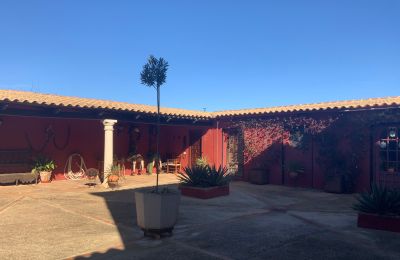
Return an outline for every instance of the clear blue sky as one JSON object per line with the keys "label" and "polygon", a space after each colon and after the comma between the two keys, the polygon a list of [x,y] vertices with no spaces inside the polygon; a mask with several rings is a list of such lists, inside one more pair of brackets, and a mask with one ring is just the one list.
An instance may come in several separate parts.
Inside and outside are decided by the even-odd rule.
{"label": "clear blue sky", "polygon": [[162,90],[162,106],[195,109],[206,107],[208,111],[246,108],[372,97],[400,95],[400,1],[336,0],[293,0],[257,1],[245,0],[157,1],[111,0],[107,1],[57,0],[42,1],[36,0],[0,0],[0,89],[32,90],[40,92],[115,100],[155,105],[155,90],[140,85],[139,76],[142,66],[150,54],[164,57],[170,64],[167,81]]}

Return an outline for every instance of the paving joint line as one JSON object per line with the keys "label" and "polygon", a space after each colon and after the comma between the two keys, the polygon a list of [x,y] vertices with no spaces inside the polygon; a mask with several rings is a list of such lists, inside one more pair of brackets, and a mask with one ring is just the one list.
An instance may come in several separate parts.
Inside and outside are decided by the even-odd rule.
{"label": "paving joint line", "polygon": [[218,258],[224,260],[232,260],[234,259],[223,255],[222,255],[208,251],[198,247],[192,246],[183,242],[178,241],[174,240],[171,240],[171,242],[179,246],[181,246],[188,249],[194,250],[207,255]]}
{"label": "paving joint line", "polygon": [[19,197],[11,202],[10,202],[1,208],[0,209],[0,214],[4,213],[6,211],[10,208],[15,205],[20,201],[24,199],[27,196],[23,195]]}
{"label": "paving joint line", "polygon": [[41,203],[46,204],[54,208],[56,208],[68,213],[83,217],[88,219],[93,220],[99,223],[105,224],[109,226],[112,226],[118,228],[122,228],[127,229],[131,231],[135,231],[137,230],[133,228],[122,224],[118,224],[114,222],[108,221],[104,219],[86,215],[85,214],[81,214],[75,211],[67,209],[61,206],[48,202],[38,199],[32,199],[39,201],[39,203]]}

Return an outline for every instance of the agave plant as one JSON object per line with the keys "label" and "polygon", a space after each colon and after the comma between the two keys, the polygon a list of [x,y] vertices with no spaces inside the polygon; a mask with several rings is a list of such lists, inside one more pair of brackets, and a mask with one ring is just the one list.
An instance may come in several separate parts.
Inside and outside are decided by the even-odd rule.
{"label": "agave plant", "polygon": [[201,165],[195,165],[191,167],[184,167],[184,174],[178,176],[182,185],[186,186],[201,187],[208,187],[223,186],[228,184],[231,178],[231,176],[227,173],[227,169],[224,167],[220,167],[205,165],[207,166]]}
{"label": "agave plant", "polygon": [[207,167],[209,171],[208,181],[210,186],[222,186],[226,185],[230,182],[231,178],[231,175],[227,173],[227,168],[219,166],[217,169],[215,165],[214,165],[210,167]]}
{"label": "agave plant", "polygon": [[371,188],[371,192],[361,193],[357,198],[358,202],[352,208],[360,212],[373,214],[393,216],[400,216],[400,189],[388,188],[374,184],[373,184]]}

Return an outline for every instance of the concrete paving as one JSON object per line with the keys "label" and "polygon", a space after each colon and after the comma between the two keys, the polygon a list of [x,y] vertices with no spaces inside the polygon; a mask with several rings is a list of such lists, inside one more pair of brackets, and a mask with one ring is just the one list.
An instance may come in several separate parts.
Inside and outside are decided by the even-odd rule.
{"label": "concrete paving", "polygon": [[[135,189],[155,184],[155,176],[130,176],[115,190],[107,190],[98,184],[95,188],[88,188],[85,180],[77,181],[58,181],[48,184],[9,186],[0,186],[0,259],[197,259],[392,259],[400,259],[400,234],[388,232],[356,228],[356,213],[350,208],[354,200],[354,195],[337,195],[311,190],[269,185],[258,186],[242,182],[231,182],[231,192],[229,196],[206,200],[182,197],[179,220],[174,230],[173,236],[157,240],[144,237],[140,229],[136,227],[134,196]],[[177,178],[170,174],[160,175],[161,184],[176,188]]]}

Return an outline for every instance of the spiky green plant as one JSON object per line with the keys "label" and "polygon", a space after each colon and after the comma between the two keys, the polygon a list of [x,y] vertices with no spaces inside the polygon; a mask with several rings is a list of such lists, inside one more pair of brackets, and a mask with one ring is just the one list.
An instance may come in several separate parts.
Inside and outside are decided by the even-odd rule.
{"label": "spiky green plant", "polygon": [[217,168],[215,166],[203,165],[194,165],[196,166],[188,167],[184,167],[184,173],[178,176],[182,185],[186,186],[201,187],[208,187],[223,186],[228,184],[232,177],[228,173],[226,168],[221,166]]}
{"label": "spiky green plant", "polygon": [[393,216],[400,216],[400,189],[390,188],[373,184],[370,192],[366,192],[361,194],[357,197],[358,203],[354,204],[352,208],[360,212],[373,214]]}

